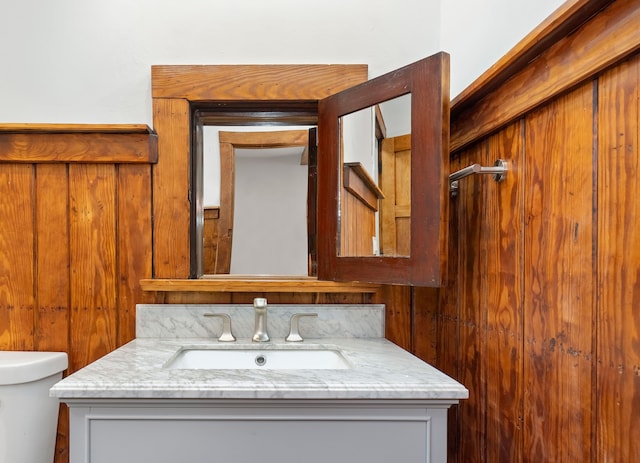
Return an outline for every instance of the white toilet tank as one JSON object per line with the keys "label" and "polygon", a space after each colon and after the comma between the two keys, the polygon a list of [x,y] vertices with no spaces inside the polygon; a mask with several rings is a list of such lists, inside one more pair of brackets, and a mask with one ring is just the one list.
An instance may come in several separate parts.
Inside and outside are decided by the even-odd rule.
{"label": "white toilet tank", "polygon": [[58,399],[49,397],[49,389],[62,378],[62,373],[68,366],[67,353],[52,352],[0,351],[0,463],[52,463],[54,458],[59,404]]}

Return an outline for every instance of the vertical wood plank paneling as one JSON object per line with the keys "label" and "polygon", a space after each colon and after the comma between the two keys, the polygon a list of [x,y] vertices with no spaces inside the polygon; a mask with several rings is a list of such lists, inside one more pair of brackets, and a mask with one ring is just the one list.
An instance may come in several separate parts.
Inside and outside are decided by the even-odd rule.
{"label": "vertical wood plank paneling", "polygon": [[[450,199],[449,216],[449,233],[448,270],[444,288],[440,289],[439,310],[437,324],[437,354],[435,366],[455,379],[459,379],[461,367],[459,346],[460,336],[459,325],[459,306],[460,288],[459,283],[464,276],[458,257],[458,253],[460,238],[460,218],[461,211],[458,196]],[[460,463],[460,432],[461,428],[460,411],[460,404],[450,407],[448,414],[448,462],[453,463]],[[450,167],[452,172],[462,168],[461,156],[457,155],[450,160]]]}
{"label": "vertical wood plank paneling", "polygon": [[[460,449],[460,461],[468,463],[484,461],[485,429],[486,370],[485,343],[486,321],[486,271],[485,234],[486,214],[484,197],[486,189],[486,178],[475,175],[461,180],[457,201],[460,209],[458,237],[458,264],[465,277],[457,280],[460,288],[460,370],[458,379],[469,389],[469,399],[464,401],[460,407],[461,430]],[[468,150],[466,158],[485,165],[487,161],[487,142],[482,142],[475,145]]]}
{"label": "vertical wood plank paneling", "polygon": [[523,201],[524,193],[521,183],[524,168],[523,149],[523,122],[517,122],[491,137],[488,142],[488,156],[489,166],[496,159],[507,159],[509,170],[505,181],[498,183],[487,177],[483,179],[487,190],[486,234],[484,240],[486,244],[487,316],[486,348],[484,364],[486,371],[486,462],[520,462],[522,457],[522,409],[523,405],[522,368],[522,293],[521,260],[523,256]]}
{"label": "vertical wood plank paneling", "polygon": [[188,278],[190,271],[190,205],[189,201],[190,169],[190,139],[189,104],[188,100],[153,98],[154,126],[159,135],[158,142],[158,162],[153,168],[154,260],[156,278]]}
{"label": "vertical wood plank paneling", "polygon": [[640,424],[640,248],[638,242],[638,231],[640,227],[640,157],[639,123],[640,103],[640,58],[636,58],[603,75],[599,80],[598,143],[598,282],[599,298],[597,312],[598,316],[597,351],[598,364],[597,387],[597,462],[631,462],[640,457],[640,440],[637,435]]}
{"label": "vertical wood plank paneling", "polygon": [[34,350],[34,233],[33,229],[34,215],[34,177],[32,164],[0,164],[0,349],[9,350]]}
{"label": "vertical wood plank paneling", "polygon": [[593,319],[593,246],[592,137],[593,87],[587,84],[527,116],[526,133],[525,201],[524,310],[525,359],[524,364],[525,424],[524,461],[591,461],[592,398],[591,394]]}
{"label": "vertical wood plank paneling", "polygon": [[153,301],[153,296],[141,290],[139,284],[140,279],[151,277],[152,269],[152,208],[150,192],[151,188],[151,173],[149,165],[139,164],[126,165],[122,164],[118,166],[117,189],[117,244],[118,266],[117,273],[118,317],[117,344],[122,345],[135,337],[135,307],[137,303],[147,303]]}
{"label": "vertical wood plank paneling", "polygon": [[35,209],[36,219],[35,223],[36,239],[36,284],[37,300],[35,349],[45,351],[58,351],[67,352],[69,347],[69,299],[70,295],[69,268],[69,242],[68,175],[67,164],[40,164],[35,167],[36,171],[36,200]]}
{"label": "vertical wood plank paneling", "polygon": [[384,285],[381,289],[381,297],[383,298],[385,306],[385,337],[392,342],[409,351],[412,349],[411,342],[412,327],[411,312],[411,288],[407,286],[400,286]]}
{"label": "vertical wood plank paneling", "polygon": [[438,288],[415,287],[412,290],[412,331],[411,335],[412,343],[412,353],[423,360],[433,365],[437,364],[438,316],[438,312],[440,296],[440,292]]}
{"label": "vertical wood plank paneling", "polygon": [[70,244],[71,318],[70,322],[71,336],[71,371],[84,366],[116,348],[117,321],[116,254],[116,201],[115,194],[116,178],[115,165],[79,164],[69,166],[70,188]]}

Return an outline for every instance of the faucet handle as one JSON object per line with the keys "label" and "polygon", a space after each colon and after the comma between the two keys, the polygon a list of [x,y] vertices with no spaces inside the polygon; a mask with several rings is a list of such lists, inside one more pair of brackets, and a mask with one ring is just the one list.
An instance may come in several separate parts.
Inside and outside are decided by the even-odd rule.
{"label": "faucet handle", "polygon": [[205,313],[204,316],[207,317],[214,317],[221,318],[223,322],[223,327],[222,332],[217,341],[224,342],[232,342],[236,340],[235,336],[232,334],[231,323],[231,318],[228,314],[222,313]]}
{"label": "faucet handle", "polygon": [[299,319],[302,317],[316,317],[319,315],[316,313],[298,313],[292,315],[290,321],[290,329],[289,333],[285,339],[285,341],[290,342],[301,342],[304,340],[299,333]]}

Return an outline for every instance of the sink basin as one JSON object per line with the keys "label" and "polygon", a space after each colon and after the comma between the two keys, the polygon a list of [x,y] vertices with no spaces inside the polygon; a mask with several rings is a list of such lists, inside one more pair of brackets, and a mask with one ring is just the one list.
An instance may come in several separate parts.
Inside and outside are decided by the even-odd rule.
{"label": "sink basin", "polygon": [[290,348],[271,348],[267,349],[255,347],[248,348],[183,348],[164,365],[166,369],[248,369],[285,370],[314,369],[349,369],[351,365],[338,349]]}

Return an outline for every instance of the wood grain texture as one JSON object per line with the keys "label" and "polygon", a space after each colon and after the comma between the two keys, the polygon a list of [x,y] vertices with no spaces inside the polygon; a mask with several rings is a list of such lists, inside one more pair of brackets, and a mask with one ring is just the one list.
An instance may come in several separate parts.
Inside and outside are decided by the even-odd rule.
{"label": "wood grain texture", "polygon": [[34,135],[39,134],[106,134],[153,134],[153,132],[146,124],[75,124],[37,123],[0,123],[0,133],[21,133]]}
{"label": "wood grain texture", "polygon": [[238,132],[218,131],[219,143],[230,143],[236,148],[279,148],[286,147],[307,146],[309,137],[308,130],[279,130],[281,131],[257,132]]}
{"label": "wood grain texture", "polygon": [[224,292],[235,293],[240,292],[291,293],[374,293],[379,290],[380,285],[354,282],[336,282],[320,280],[313,277],[285,277],[270,276],[264,277],[235,275],[231,278],[222,275],[218,276],[211,275],[201,279],[144,279],[140,281],[141,288],[146,291],[181,292]]}
{"label": "wood grain texture", "polygon": [[[459,256],[460,228],[460,218],[464,211],[460,207],[457,197],[450,200],[449,215],[449,246],[447,251],[448,269],[444,286],[439,291],[439,310],[437,318],[437,332],[436,336],[437,349],[435,366],[455,379],[459,379],[461,366],[460,355],[460,303],[460,283],[465,274],[460,265]],[[460,405],[455,405],[450,408],[448,419],[448,459],[452,462],[460,462],[461,434]],[[450,165],[451,171],[456,171],[462,168],[462,160],[457,154],[451,157]]]}
{"label": "wood grain texture", "polygon": [[[68,171],[66,166],[61,164],[44,164],[35,166],[35,234],[36,304],[34,342],[34,349],[40,351],[69,352],[70,295],[69,268],[69,231],[67,225],[69,221],[68,196]],[[54,463],[68,463],[69,422],[67,406],[61,403],[60,407]]]}
{"label": "wood grain texture", "polygon": [[144,133],[123,134],[119,133],[22,133],[0,132],[0,162],[22,162],[26,163],[45,162],[65,163],[70,162],[113,163],[142,163],[146,164],[157,160],[156,139],[154,134]]}
{"label": "wood grain texture", "polygon": [[70,372],[75,370],[114,350],[117,345],[117,338],[116,227],[116,177],[115,166],[90,164],[69,166],[70,230],[70,280],[73,290],[71,294],[70,347]]}
{"label": "wood grain texture", "polygon": [[[469,176],[461,185],[456,200],[460,210],[458,236],[458,268],[465,274],[465,278],[457,283],[460,287],[459,312],[459,352],[460,370],[457,378],[469,389],[469,398],[460,404],[461,437],[459,450],[461,461],[472,463],[483,461],[482,447],[485,441],[486,428],[485,424],[487,384],[485,355],[486,351],[486,304],[487,290],[486,231],[487,223],[484,207],[484,199],[487,179],[480,176]],[[487,160],[487,141],[473,145],[465,154],[468,159],[475,159],[484,165]]]}
{"label": "wood grain texture", "polygon": [[229,274],[230,271],[233,240],[234,218],[235,206],[235,148],[231,143],[225,142],[219,142],[220,155],[220,170],[221,174],[220,185],[220,211],[218,223],[218,236],[216,266],[213,273],[216,274]]}
{"label": "wood grain texture", "polygon": [[33,228],[34,216],[34,176],[33,167],[28,165],[0,164],[0,350],[33,350],[34,346],[34,232]]}
{"label": "wood grain texture", "polygon": [[[375,196],[375,193],[368,190],[363,182],[359,182],[352,180],[349,185],[354,185],[358,184],[360,188],[356,190],[359,194],[354,194],[354,189],[346,186],[342,187],[341,198],[340,243],[340,256],[370,256],[374,255],[372,238],[376,236],[375,223],[375,210],[371,209],[370,203],[363,199],[366,190],[371,196]],[[360,178],[356,175],[352,175],[356,179]]]}
{"label": "wood grain texture", "polygon": [[216,273],[216,266],[218,250],[218,239],[219,207],[205,207],[204,210],[203,237],[203,270],[204,274],[212,274]]}
{"label": "wood grain texture", "polygon": [[412,353],[423,360],[432,365],[437,365],[438,316],[438,312],[440,297],[440,292],[438,288],[432,288],[414,287],[412,290],[412,300],[411,304],[412,314],[412,325],[411,342]]}
{"label": "wood grain texture", "polygon": [[158,163],[153,167],[154,264],[154,276],[160,278],[188,278],[190,271],[190,213],[189,192],[190,140],[191,134],[189,104],[188,100],[154,99],[154,126],[158,134]]}
{"label": "wood grain texture", "polygon": [[191,101],[212,100],[317,100],[333,94],[367,80],[368,76],[368,65],[202,65],[200,66],[152,66],[152,98],[183,98]]}
{"label": "wood grain texture", "polygon": [[69,230],[67,225],[69,221],[69,182],[67,165],[42,164],[35,166],[36,191],[35,214],[36,256],[35,254],[37,299],[36,326],[34,337],[37,350],[66,352],[70,349],[68,331],[70,315],[69,304],[70,299],[69,262]]}
{"label": "wood grain texture", "polygon": [[514,120],[539,105],[587,80],[592,76],[628,56],[640,48],[640,11],[635,0],[617,0],[576,32],[563,38],[546,50],[526,67],[513,76],[497,89],[472,106],[459,112],[452,107],[451,140],[451,150],[454,151]]}
{"label": "wood grain texture", "polygon": [[640,172],[639,168],[640,136],[638,128],[640,124],[640,57],[635,58],[599,78],[598,145],[598,226],[597,235],[598,263],[597,352],[597,449],[598,461],[632,462],[640,456],[640,441],[636,436],[640,426],[640,310],[640,247],[638,243],[638,231],[640,227]]}
{"label": "wood grain texture", "polygon": [[525,203],[524,284],[524,382],[526,389],[524,412],[525,437],[524,448],[525,461],[590,461],[592,450],[591,442],[592,420],[592,394],[594,282],[594,266],[592,256],[594,240],[593,208],[593,85],[589,83],[526,117],[526,149],[527,161],[524,174]]}
{"label": "wood grain texture", "polygon": [[135,338],[135,309],[137,304],[153,302],[152,295],[143,291],[139,284],[140,279],[152,277],[152,206],[150,194],[151,188],[151,170],[148,165],[126,165],[118,165],[117,174],[117,228],[116,232],[117,240],[117,344],[119,346]]}
{"label": "wood grain texture", "polygon": [[487,315],[486,348],[484,361],[486,372],[486,422],[485,461],[508,462],[522,461],[523,428],[522,424],[524,387],[522,382],[523,346],[523,281],[521,267],[523,256],[524,214],[523,204],[525,191],[522,185],[522,178],[524,167],[524,148],[523,144],[524,122],[518,121],[488,139],[487,160],[490,166],[495,159],[508,159],[508,172],[504,181],[499,183],[487,177],[483,180],[486,186],[486,217],[485,221],[486,265],[486,309]]}
{"label": "wood grain texture", "polygon": [[411,288],[407,286],[397,286],[385,285],[381,287],[380,296],[384,302],[385,306],[385,338],[398,345],[408,351],[412,351],[412,323],[411,300]]}

